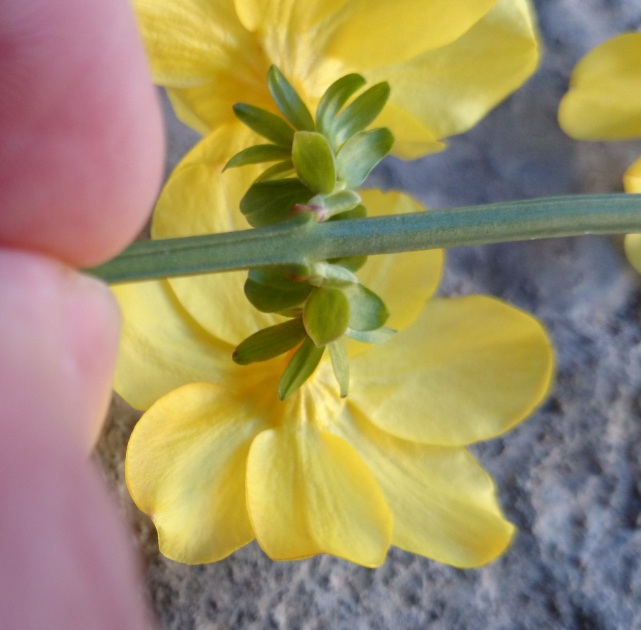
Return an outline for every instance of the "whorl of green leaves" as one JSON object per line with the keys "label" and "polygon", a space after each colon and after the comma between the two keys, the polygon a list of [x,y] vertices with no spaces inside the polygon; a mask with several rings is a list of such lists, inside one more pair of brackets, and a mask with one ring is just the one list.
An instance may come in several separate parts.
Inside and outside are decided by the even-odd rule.
{"label": "whorl of green leaves", "polygon": [[[389,97],[389,84],[379,83],[356,95],[365,86],[366,80],[356,73],[344,76],[329,87],[320,100],[314,118],[300,96],[278,68],[272,65],[267,74],[268,89],[281,116],[267,110],[243,103],[234,106],[235,115],[247,126],[269,142],[246,148],[228,161],[224,169],[263,163],[270,164],[255,180],[241,200],[240,209],[251,226],[259,227],[286,221],[301,213],[311,213],[317,221],[332,221],[367,215],[356,190],[374,168],[391,150],[394,140],[387,128],[367,129],[380,113]],[[306,267],[250,270],[244,292],[252,305],[262,312],[277,314],[286,318],[283,322],[254,333],[236,348],[232,358],[240,365],[267,360],[292,351],[292,355],[279,383],[278,394],[282,401],[294,392],[313,374],[327,347],[342,397],[348,394],[349,368],[344,338],[350,337],[362,342],[377,343],[387,340],[394,331],[384,326],[389,314],[381,298],[360,284],[354,272],[364,264],[366,257],[353,256],[347,258],[312,262]]]}

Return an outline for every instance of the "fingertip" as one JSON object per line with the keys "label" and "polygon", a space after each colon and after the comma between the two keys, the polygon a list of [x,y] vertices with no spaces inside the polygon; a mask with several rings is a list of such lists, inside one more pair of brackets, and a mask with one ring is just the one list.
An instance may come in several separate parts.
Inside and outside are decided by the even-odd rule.
{"label": "fingertip", "polygon": [[47,417],[49,422],[55,422],[87,450],[99,433],[109,400],[119,334],[119,313],[113,297],[107,287],[95,279],[83,275],[50,258],[20,251],[5,250],[0,252],[0,319],[3,323],[0,333],[0,417],[11,417],[27,423],[32,417]]}
{"label": "fingertip", "polygon": [[134,238],[146,221],[161,179],[164,159],[164,144],[160,109],[128,1],[90,2],[83,0],[25,0],[19,3],[0,3],[0,71],[5,86],[0,97],[0,201],[4,210],[0,215],[0,244],[39,251],[78,266],[91,266],[110,258]]}

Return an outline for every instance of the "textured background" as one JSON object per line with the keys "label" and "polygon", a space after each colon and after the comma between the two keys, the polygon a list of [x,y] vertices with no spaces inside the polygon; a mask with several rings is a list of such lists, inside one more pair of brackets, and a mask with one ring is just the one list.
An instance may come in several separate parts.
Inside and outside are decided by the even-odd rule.
{"label": "textured background", "polygon": [[[127,437],[138,415],[116,399],[97,453],[110,484],[115,487],[136,538],[146,572],[148,591],[162,628],[183,629],[264,628],[357,630],[374,628],[493,629],[641,629],[641,279],[624,262],[620,238],[581,238],[450,250],[442,293],[446,295],[481,293],[497,296],[536,314],[548,326],[557,350],[558,378],[550,400],[531,419],[506,436],[474,449],[497,482],[506,514],[521,530],[510,550],[499,561],[478,570],[461,571],[394,549],[381,569],[367,570],[327,556],[296,563],[271,563],[254,543],[218,564],[198,567],[183,566],[159,556],[153,526],[130,504],[122,478],[122,461]],[[641,4],[636,0],[537,0],[546,53],[541,68],[529,83],[470,133],[452,140],[448,151],[410,164],[390,159],[374,173],[371,185],[408,190],[433,208],[557,194],[620,191],[623,170],[641,150],[641,143],[577,143],[565,137],[556,125],[556,108],[573,65],[588,49],[620,31],[641,29]],[[197,137],[168,116],[170,135],[169,167],[173,165]]]}

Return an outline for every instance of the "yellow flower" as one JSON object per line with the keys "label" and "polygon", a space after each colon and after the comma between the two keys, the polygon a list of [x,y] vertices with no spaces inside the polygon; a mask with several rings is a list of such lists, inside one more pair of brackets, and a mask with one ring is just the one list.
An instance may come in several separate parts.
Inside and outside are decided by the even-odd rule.
{"label": "yellow flower", "polygon": [[[133,431],[126,458],[126,480],[135,503],[154,520],[162,553],[185,564],[218,561],[255,538],[271,559],[289,560],[327,553],[370,567],[382,564],[390,544],[459,567],[477,566],[496,558],[509,543],[515,529],[502,515],[491,479],[465,448],[472,443],[498,436],[523,420],[544,399],[551,381],[554,358],[544,329],[534,318],[495,299],[478,296],[450,299],[430,298],[439,283],[443,257],[441,250],[371,257],[359,274],[366,285],[384,297],[392,315],[388,325],[402,330],[382,346],[350,346],[350,397],[341,398],[328,361],[323,360],[308,382],[283,403],[277,399],[277,381],[287,358],[242,367],[232,363],[234,345],[255,331],[279,320],[250,308],[243,295],[244,272],[128,284],[114,288],[123,310],[123,333],[115,388],[134,407],[147,410]],[[245,140],[238,135],[229,146],[219,142],[226,132],[220,129],[198,144],[173,173],[158,202],[153,227],[155,237],[218,232],[246,226],[237,204],[258,171],[250,166],[220,174],[222,166]],[[363,192],[370,214],[423,211],[417,202],[400,193]]]}
{"label": "yellow flower", "polygon": [[[570,82],[570,89],[561,102],[559,110],[559,120],[562,130],[575,139],[615,141],[641,138],[641,33],[625,33],[608,40],[588,53],[575,67]],[[641,193],[641,157],[629,167],[624,176],[624,191],[631,193]],[[641,273],[641,234],[626,235],[625,244],[626,253],[632,265]]]}
{"label": "yellow flower", "polygon": [[391,99],[376,124],[390,128],[396,139],[395,154],[409,159],[444,148],[442,138],[468,130],[499,102],[522,84],[537,66],[539,50],[532,12],[528,0],[321,0],[133,0],[156,82],[166,87],[180,119],[202,133],[228,127],[231,138],[241,127],[231,111],[233,103],[247,102],[273,111],[274,107],[265,84],[266,71],[273,63],[286,75],[313,112],[323,91],[335,80],[353,71],[364,75],[369,84],[387,80],[391,86]]}

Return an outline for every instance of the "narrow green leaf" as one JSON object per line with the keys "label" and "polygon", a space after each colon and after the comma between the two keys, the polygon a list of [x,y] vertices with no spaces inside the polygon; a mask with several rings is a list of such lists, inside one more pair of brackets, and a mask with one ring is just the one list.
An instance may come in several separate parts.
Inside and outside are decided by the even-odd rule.
{"label": "narrow green leaf", "polygon": [[306,203],[314,194],[297,179],[283,179],[254,183],[240,201],[240,209],[252,227],[259,227],[286,220],[292,216],[293,205]]}
{"label": "narrow green leaf", "polygon": [[389,312],[382,299],[372,291],[360,284],[356,284],[346,288],[345,293],[350,305],[350,311],[349,326],[351,330],[366,331],[375,330],[383,326],[389,316]]}
{"label": "narrow green leaf", "polygon": [[248,104],[242,103],[238,103],[233,106],[233,110],[238,119],[251,129],[260,135],[277,144],[289,148],[293,142],[294,130],[288,123],[278,116],[264,109]]}
{"label": "narrow green leaf", "polygon": [[261,312],[274,313],[288,313],[297,308],[302,309],[304,303],[314,287],[305,282],[296,282],[288,279],[277,271],[266,269],[264,270],[254,270],[250,271],[244,286],[244,291],[247,298],[254,307]]}
{"label": "narrow green leaf", "polygon": [[351,219],[364,218],[367,216],[367,211],[365,207],[361,203],[351,210],[346,211],[336,214],[328,219],[331,221],[339,221],[347,219]]}
{"label": "narrow green leaf", "polygon": [[299,131],[295,133],[292,150],[292,160],[298,176],[305,185],[313,192],[319,194],[330,194],[334,189],[336,182],[336,172],[333,152],[324,136],[320,133],[307,131]]}
{"label": "narrow green leaf", "polygon": [[311,292],[304,305],[303,314],[303,322],[308,335],[317,347],[321,347],[341,337],[347,328],[350,318],[350,305],[342,290],[331,288],[317,288]]}
{"label": "narrow green leaf", "polygon": [[387,327],[383,327],[376,330],[368,331],[360,331],[348,328],[346,332],[346,336],[355,340],[366,343],[375,344],[385,343],[395,335],[397,331]]}
{"label": "narrow green leaf", "polygon": [[311,273],[311,267],[308,265],[286,265],[288,266],[271,267],[267,267],[260,269],[253,269],[249,271],[248,276],[253,281],[264,285],[274,289],[289,290],[307,281],[308,278]]}
{"label": "narrow green leaf", "polygon": [[282,160],[289,158],[291,153],[290,149],[281,145],[269,144],[262,144],[253,146],[243,150],[238,153],[229,160],[224,167],[223,171],[228,169],[242,166],[252,164]]}
{"label": "narrow green leaf", "polygon": [[267,82],[269,90],[276,104],[283,115],[296,129],[312,131],[315,129],[314,121],[308,109],[294,88],[276,66],[272,65],[269,69],[267,75]]}
{"label": "narrow green leaf", "polygon": [[[325,195],[320,198],[319,202],[323,209],[323,218],[328,219],[336,215],[348,212],[354,209],[361,204],[361,198],[355,191],[349,190],[342,190],[335,193]],[[314,204],[314,198],[310,201]]]}
{"label": "narrow green leaf", "polygon": [[278,389],[278,396],[280,400],[284,400],[304,384],[307,379],[312,375],[319,363],[324,352],[324,348],[317,348],[310,339],[305,339],[292,358],[282,375],[279,382]]}
{"label": "narrow green leaf", "polygon": [[343,144],[336,157],[336,164],[339,180],[343,180],[348,188],[358,188],[365,180],[371,171],[390,151],[394,143],[394,139],[390,131],[385,127],[359,133],[353,136]]}
{"label": "narrow green leaf", "polygon": [[341,398],[347,397],[349,388],[349,359],[345,345],[343,341],[339,339],[328,344],[332,367],[334,374],[339,385]]}
{"label": "narrow green leaf", "polygon": [[301,318],[296,318],[261,330],[253,334],[238,345],[231,358],[238,364],[245,365],[255,362],[265,361],[285,353],[300,343],[305,337],[305,330]]}
{"label": "narrow green leaf", "polygon": [[365,78],[358,74],[354,73],[342,77],[330,85],[319,101],[316,114],[316,124],[318,129],[323,133],[328,133],[336,115],[347,101],[355,92],[366,84]]}
{"label": "narrow green leaf", "polygon": [[341,145],[356,133],[362,131],[373,122],[380,113],[389,98],[390,88],[388,83],[382,82],[371,87],[355,99],[336,119],[331,129],[337,146]]}
{"label": "narrow green leaf", "polygon": [[268,168],[254,180],[254,184],[260,182],[286,178],[291,178],[295,173],[293,162],[289,159],[278,163]]}
{"label": "narrow green leaf", "polygon": [[309,282],[316,286],[332,287],[337,288],[346,287],[352,285],[358,285],[358,278],[348,269],[340,265],[334,265],[326,262],[313,263],[310,267],[310,273]]}
{"label": "narrow green leaf", "polygon": [[328,262],[335,265],[338,265],[347,269],[352,272],[358,271],[367,261],[368,257],[363,255],[364,256],[354,256],[339,258],[329,259]]}

